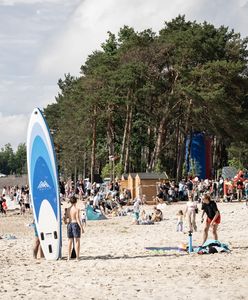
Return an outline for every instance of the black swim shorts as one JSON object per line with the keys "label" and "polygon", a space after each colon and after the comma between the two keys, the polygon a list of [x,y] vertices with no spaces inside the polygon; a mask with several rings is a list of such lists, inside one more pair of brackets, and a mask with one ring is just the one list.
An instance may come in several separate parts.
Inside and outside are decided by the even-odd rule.
{"label": "black swim shorts", "polygon": [[80,226],[79,227],[78,223],[69,223],[67,227],[67,234],[68,238],[79,238],[81,237],[81,233]]}

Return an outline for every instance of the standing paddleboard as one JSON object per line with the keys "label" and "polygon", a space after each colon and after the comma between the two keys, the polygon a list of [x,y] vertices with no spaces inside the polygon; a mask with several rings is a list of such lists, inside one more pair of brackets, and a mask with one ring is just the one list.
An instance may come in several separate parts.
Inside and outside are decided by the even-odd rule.
{"label": "standing paddleboard", "polygon": [[32,113],[28,126],[27,141],[27,158],[28,174],[31,197],[31,201],[34,215],[35,222],[40,242],[44,255],[47,260],[57,260],[61,255],[61,210],[59,196],[58,173],[53,142],[45,119],[40,110],[37,107]]}

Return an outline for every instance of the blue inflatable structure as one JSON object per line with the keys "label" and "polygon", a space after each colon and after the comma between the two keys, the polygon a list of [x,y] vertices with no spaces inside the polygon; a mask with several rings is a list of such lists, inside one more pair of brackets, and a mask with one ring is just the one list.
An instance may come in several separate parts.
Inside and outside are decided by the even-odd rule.
{"label": "blue inflatable structure", "polygon": [[186,138],[186,167],[187,173],[191,173],[197,176],[201,179],[211,178],[212,159],[211,158],[211,147],[212,141],[211,143],[211,138],[200,132],[196,132]]}

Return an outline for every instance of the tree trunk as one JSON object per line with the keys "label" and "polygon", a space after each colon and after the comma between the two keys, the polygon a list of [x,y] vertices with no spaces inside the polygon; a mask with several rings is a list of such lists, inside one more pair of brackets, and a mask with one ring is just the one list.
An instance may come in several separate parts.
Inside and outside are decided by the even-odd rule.
{"label": "tree trunk", "polygon": [[113,121],[112,117],[113,113],[111,105],[109,105],[107,110],[108,112],[108,116],[107,135],[107,141],[108,147],[109,159],[111,162],[111,180],[114,180],[115,178],[115,172],[114,167],[115,169],[114,162],[115,154],[114,135],[114,130]]}
{"label": "tree trunk", "polygon": [[[193,134],[192,129],[191,127],[190,134],[188,135],[189,137],[188,150],[186,158],[186,169],[188,170],[190,166],[191,149],[192,141],[192,136]],[[195,171],[195,169],[194,171],[191,165],[191,167],[193,172],[192,173],[196,172]],[[185,138],[184,139],[185,141]]]}
{"label": "tree trunk", "polygon": [[150,163],[150,170],[154,170],[155,167],[158,161],[161,151],[163,143],[163,141],[165,130],[166,121],[167,117],[164,115],[161,120],[159,126],[158,131],[157,138],[154,150]]}
{"label": "tree trunk", "polygon": [[120,158],[120,162],[122,166],[124,162],[125,153],[126,149],[127,139],[128,125],[130,121],[129,119],[130,117],[130,100],[131,90],[128,90],[127,98],[126,115],[124,130],[122,142],[121,153]]}
{"label": "tree trunk", "polygon": [[133,111],[132,107],[130,107],[129,112],[128,122],[127,129],[126,145],[125,149],[124,153],[125,152],[124,170],[124,173],[127,173],[129,170],[130,151],[130,149],[131,133],[132,123],[132,119]]}
{"label": "tree trunk", "polygon": [[151,126],[148,126],[147,131],[148,141],[148,145],[145,149],[144,158],[146,161],[146,170],[148,173],[149,169],[150,163],[152,155],[152,146],[151,148],[152,142],[152,131]]}
{"label": "tree trunk", "polygon": [[[146,172],[149,172],[150,163],[152,156],[154,147],[153,146],[153,137],[156,131],[156,128],[152,127],[152,123],[150,120],[150,123],[147,128],[148,145],[145,148],[144,159],[146,162]],[[156,98],[152,96],[151,97],[148,101],[150,104],[149,111],[149,113],[152,117],[154,114],[154,101],[156,101]]]}
{"label": "tree trunk", "polygon": [[127,140],[127,136],[128,128],[130,113],[130,106],[131,105],[127,104],[126,116],[124,130],[122,142],[121,152],[120,161],[121,165],[123,164],[124,160],[125,153]]}
{"label": "tree trunk", "polygon": [[83,163],[83,180],[86,176],[86,152],[84,152]]}
{"label": "tree trunk", "polygon": [[77,166],[75,161],[74,174],[74,186],[76,192],[77,175]]}
{"label": "tree trunk", "polygon": [[192,99],[190,99],[186,116],[185,126],[183,136],[183,140],[181,141],[181,145],[179,154],[177,172],[177,176],[176,178],[178,183],[181,178],[182,178],[182,174],[183,166],[185,155],[185,141],[187,136],[189,132],[190,124],[190,120],[192,109]]}
{"label": "tree trunk", "polygon": [[109,156],[113,156],[115,155],[114,138],[114,129],[112,115],[112,109],[109,104],[107,111],[108,111],[108,115],[107,132],[107,140],[108,150]]}
{"label": "tree trunk", "polygon": [[93,183],[94,179],[95,168],[95,164],[96,148],[96,128],[97,110],[95,105],[93,110],[92,127],[92,143],[91,160],[91,183]]}
{"label": "tree trunk", "polygon": [[177,172],[178,157],[179,149],[179,141],[180,135],[179,137],[180,133],[179,131],[180,125],[180,121],[178,118],[177,123],[176,135],[175,148],[175,152],[173,172],[173,178],[176,178]]}

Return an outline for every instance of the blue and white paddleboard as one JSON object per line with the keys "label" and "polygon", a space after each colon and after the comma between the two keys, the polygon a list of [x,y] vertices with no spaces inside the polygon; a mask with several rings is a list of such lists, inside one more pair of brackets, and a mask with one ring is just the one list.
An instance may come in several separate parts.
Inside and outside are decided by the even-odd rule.
{"label": "blue and white paddleboard", "polygon": [[40,110],[37,107],[32,113],[28,126],[27,141],[27,162],[29,183],[33,210],[35,222],[41,245],[44,255],[47,260],[57,260],[61,255],[61,211],[59,195],[59,188],[57,167],[53,142],[45,119]]}

